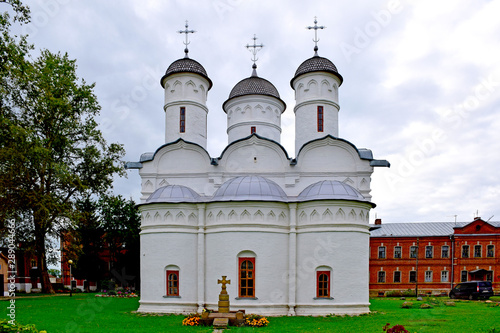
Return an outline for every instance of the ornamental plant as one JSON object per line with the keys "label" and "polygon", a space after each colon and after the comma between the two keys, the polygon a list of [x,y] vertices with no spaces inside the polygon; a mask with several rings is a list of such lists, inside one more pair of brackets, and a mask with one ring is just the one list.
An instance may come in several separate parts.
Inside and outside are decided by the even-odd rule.
{"label": "ornamental plant", "polygon": [[182,325],[187,326],[198,326],[200,323],[200,315],[196,313],[192,314],[190,314],[183,320]]}
{"label": "ornamental plant", "polygon": [[405,329],[403,325],[396,325],[391,328],[389,323],[388,323],[383,327],[383,331],[387,333],[410,333],[409,331]]}
{"label": "ornamental plant", "polygon": [[247,326],[254,327],[264,327],[268,325],[269,323],[268,319],[267,318],[260,315],[250,314],[252,315],[249,315],[245,316],[245,323]]}

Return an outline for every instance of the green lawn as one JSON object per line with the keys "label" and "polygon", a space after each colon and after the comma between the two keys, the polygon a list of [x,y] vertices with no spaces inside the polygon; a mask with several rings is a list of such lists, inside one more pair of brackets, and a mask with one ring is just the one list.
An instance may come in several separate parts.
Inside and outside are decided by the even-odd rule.
{"label": "green lawn", "polygon": [[[423,303],[410,300],[413,304],[412,309],[401,309],[402,301],[396,298],[377,298],[371,300],[372,314],[354,317],[271,317],[267,328],[231,328],[230,332],[376,332],[382,332],[382,328],[387,322],[392,325],[401,324],[411,332],[487,332],[494,327],[500,333],[500,306],[494,306],[483,301],[456,301],[454,307],[444,305],[448,298],[424,299]],[[46,330],[50,333],[59,332],[212,332],[212,328],[202,327],[182,327],[181,322],[184,317],[175,315],[144,315],[133,313],[138,307],[138,298],[98,298],[91,294],[76,294],[71,298],[65,295],[32,297],[17,297],[16,302],[16,320],[23,324],[34,323],[39,330]],[[432,309],[419,309],[420,304],[435,303]],[[9,299],[3,299],[3,317],[6,318],[6,308]],[[493,302],[500,302],[500,297],[492,297]]]}

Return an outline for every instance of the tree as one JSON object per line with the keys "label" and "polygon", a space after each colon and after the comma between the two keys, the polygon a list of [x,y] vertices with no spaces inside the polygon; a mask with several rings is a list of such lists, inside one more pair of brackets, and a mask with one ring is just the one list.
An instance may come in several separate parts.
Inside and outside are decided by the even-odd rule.
{"label": "tree", "polygon": [[138,282],[139,272],[139,248],[140,216],[134,200],[125,200],[121,195],[115,196],[107,194],[94,201],[88,197],[77,204],[82,214],[74,230],[66,236],[65,249],[65,256],[71,255],[75,260],[73,274],[76,278],[99,282],[105,279],[112,279],[125,287]]}
{"label": "tree", "polygon": [[43,292],[53,292],[47,271],[47,236],[56,236],[74,220],[79,213],[74,204],[77,199],[94,194],[103,194],[112,186],[113,174],[124,174],[120,159],[124,153],[123,147],[117,143],[107,144],[94,119],[101,110],[93,91],[94,85],[79,79],[76,74],[76,61],[69,59],[69,55],[42,50],[40,56],[34,61],[21,52],[25,50],[20,43],[14,43],[5,32],[2,36],[2,45],[18,47],[16,52],[2,51],[12,64],[2,69],[1,111],[0,178],[0,207],[4,207],[3,219],[22,216],[25,223],[30,225],[32,245],[38,261],[37,266],[40,270]]}

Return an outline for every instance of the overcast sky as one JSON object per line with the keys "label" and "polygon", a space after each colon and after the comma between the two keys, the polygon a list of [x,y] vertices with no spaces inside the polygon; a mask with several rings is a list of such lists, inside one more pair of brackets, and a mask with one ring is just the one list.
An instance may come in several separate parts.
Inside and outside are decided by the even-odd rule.
{"label": "overcast sky", "polygon": [[[189,20],[189,28],[198,31],[190,35],[189,56],[203,65],[214,84],[208,95],[208,151],[212,157],[218,157],[227,143],[225,114],[222,105],[234,85],[251,74],[251,55],[245,47],[255,34],[265,46],[258,55],[258,74],[275,85],[288,107],[282,118],[282,143],[290,155],[294,157],[294,95],[289,83],[299,65],[313,54],[313,33],[304,28],[313,24],[315,15],[326,29],[319,31],[319,55],[331,60],[344,78],[339,94],[341,107],[339,128],[340,136],[361,148],[371,148],[376,159],[388,159],[392,168],[376,168],[372,178],[372,200],[378,205],[371,213],[371,222],[376,216],[385,222],[450,221],[471,221],[477,210],[483,219],[500,220],[500,19],[500,1],[405,1],[353,0],[349,1],[257,0],[136,1],[120,0],[26,0],[32,11],[32,23],[23,29],[37,49],[66,52],[77,61],[79,77],[96,84],[95,91],[102,107],[100,122],[105,139],[125,145],[127,161],[137,161],[143,152],[155,151],[164,141],[163,90],[158,82],[169,65],[184,55],[183,36],[175,32],[184,28],[185,20]],[[130,170],[127,178],[115,181],[114,192],[139,201],[140,181],[137,170]]]}

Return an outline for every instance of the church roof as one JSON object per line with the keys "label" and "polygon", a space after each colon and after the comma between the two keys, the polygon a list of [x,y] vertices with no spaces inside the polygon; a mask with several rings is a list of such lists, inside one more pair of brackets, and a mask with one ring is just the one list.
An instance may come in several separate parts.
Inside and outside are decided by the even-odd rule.
{"label": "church roof", "polygon": [[177,60],[172,63],[167,69],[165,75],[161,78],[160,83],[163,86],[164,79],[173,74],[178,73],[192,73],[197,74],[205,78],[209,83],[209,91],[213,85],[204,67],[200,63],[195,60],[186,57]]}
{"label": "church roof", "polygon": [[278,99],[286,108],[286,104],[280,99],[279,93],[275,86],[269,81],[263,78],[257,76],[255,73],[251,76],[242,80],[235,85],[231,91],[227,100],[224,102],[223,107],[224,109],[225,104],[230,100],[237,97],[249,95],[261,95],[270,96]]}
{"label": "church roof", "polygon": [[340,79],[340,86],[343,81],[343,77],[339,74],[336,67],[329,59],[316,55],[304,61],[298,68],[295,73],[295,75],[290,82],[290,86],[291,85],[293,89],[293,83],[295,79],[304,74],[314,72],[325,72],[332,73]]}
{"label": "church roof", "polygon": [[310,185],[303,190],[297,197],[297,201],[327,200],[345,200],[358,201],[369,202],[360,192],[351,186],[340,181],[324,180]]}
{"label": "church roof", "polygon": [[146,203],[169,203],[192,202],[200,202],[201,196],[190,188],[185,186],[179,185],[166,185],[168,186],[161,187],[156,190],[150,195],[146,201]]}
{"label": "church roof", "polygon": [[218,189],[210,200],[211,201],[272,201],[287,202],[288,198],[286,194],[280,186],[274,182],[266,178],[259,176],[241,176],[229,180],[222,184],[222,186]]}

